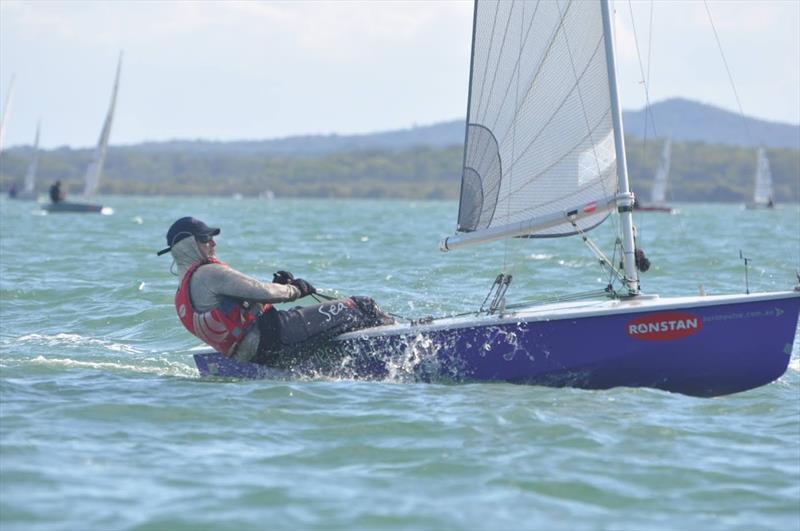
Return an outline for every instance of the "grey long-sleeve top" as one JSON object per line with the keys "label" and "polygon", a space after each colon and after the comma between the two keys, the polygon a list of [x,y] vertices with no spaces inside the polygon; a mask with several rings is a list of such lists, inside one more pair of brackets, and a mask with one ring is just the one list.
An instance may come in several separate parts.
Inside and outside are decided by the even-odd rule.
{"label": "grey long-sleeve top", "polygon": [[[193,308],[199,312],[206,312],[219,305],[227,298],[249,303],[250,311],[254,314],[261,310],[261,304],[287,302],[295,300],[301,295],[299,289],[294,286],[262,282],[221,264],[207,264],[197,269],[190,281],[189,289]],[[177,266],[179,278],[183,279],[184,275],[192,265],[204,259],[194,238],[185,238],[171,247],[171,253]],[[256,354],[260,337],[259,329],[253,325],[238,345],[234,356],[239,359],[249,360]]]}

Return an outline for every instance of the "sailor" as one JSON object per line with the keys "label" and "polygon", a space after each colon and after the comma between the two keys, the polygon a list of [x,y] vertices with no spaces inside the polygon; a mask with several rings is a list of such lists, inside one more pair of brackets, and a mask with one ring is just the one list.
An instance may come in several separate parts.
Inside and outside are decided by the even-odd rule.
{"label": "sailor", "polygon": [[61,188],[61,181],[57,180],[49,189],[49,196],[52,203],[58,203],[64,200],[64,194]]}
{"label": "sailor", "polygon": [[290,367],[294,357],[309,353],[334,336],[348,331],[394,322],[370,298],[355,296],[287,310],[277,310],[272,304],[293,301],[316,293],[316,289],[308,282],[285,271],[276,272],[271,283],[265,283],[237,271],[216,258],[216,244],[214,237],[222,232],[193,217],[184,217],[174,222],[167,232],[167,247],[156,254],[160,255],[170,252],[176,265],[180,283],[175,299],[175,306],[180,320],[190,332],[222,354],[240,360],[273,366]]}

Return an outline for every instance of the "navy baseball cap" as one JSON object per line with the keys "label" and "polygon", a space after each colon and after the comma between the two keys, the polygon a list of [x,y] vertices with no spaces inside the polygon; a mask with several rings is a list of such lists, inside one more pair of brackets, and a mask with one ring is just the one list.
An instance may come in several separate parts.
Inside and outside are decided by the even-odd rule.
{"label": "navy baseball cap", "polygon": [[173,245],[182,240],[190,236],[196,237],[201,236],[209,237],[218,235],[222,231],[218,228],[213,228],[208,226],[200,220],[193,217],[183,217],[176,221],[169,229],[166,237],[168,247],[158,252],[157,255],[160,256],[170,251]]}

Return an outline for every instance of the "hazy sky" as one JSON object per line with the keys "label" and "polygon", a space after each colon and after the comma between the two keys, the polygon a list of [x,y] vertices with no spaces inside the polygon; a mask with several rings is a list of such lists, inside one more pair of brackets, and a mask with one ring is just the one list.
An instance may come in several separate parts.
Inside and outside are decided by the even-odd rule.
{"label": "hazy sky", "polygon": [[[472,1],[331,1],[285,2],[1,0],[0,5],[0,105],[5,101],[12,75],[15,80],[4,145],[31,144],[39,116],[42,120],[42,146],[88,147],[96,142],[109,101],[117,54],[124,49],[121,86],[111,144],[127,144],[150,140],[187,139],[260,139],[310,133],[356,133],[402,128],[461,118],[465,115],[472,17]],[[643,60],[646,64],[650,45],[650,101],[680,96],[734,110],[738,107],[702,0],[615,1],[620,85],[624,109],[642,108],[645,99],[631,20],[631,9]],[[745,114],[776,121],[800,124],[800,0],[757,1],[725,0],[708,2]],[[652,37],[650,23],[651,4],[653,8]]]}

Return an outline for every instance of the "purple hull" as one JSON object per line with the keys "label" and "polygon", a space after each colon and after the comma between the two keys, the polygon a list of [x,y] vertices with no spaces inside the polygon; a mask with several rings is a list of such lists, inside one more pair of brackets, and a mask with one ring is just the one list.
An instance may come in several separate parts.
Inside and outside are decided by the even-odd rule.
{"label": "purple hull", "polygon": [[[383,379],[406,371],[420,381],[493,381],[600,389],[619,386],[649,387],[698,396],[713,396],[729,394],[764,385],[782,376],[788,365],[800,310],[800,292],[772,294],[567,304],[528,309],[514,314],[464,319],[445,319],[428,325],[383,327],[347,334],[334,341],[336,348],[326,354],[332,360],[344,360],[329,364],[322,372],[353,378]],[[257,378],[270,377],[272,369],[230,360],[215,353],[194,355],[201,374],[226,377]]]}

